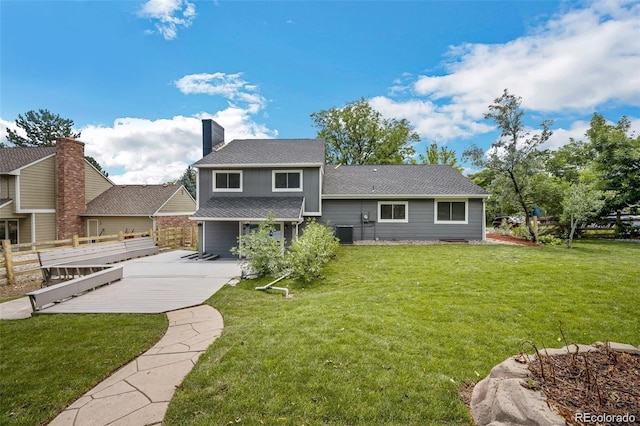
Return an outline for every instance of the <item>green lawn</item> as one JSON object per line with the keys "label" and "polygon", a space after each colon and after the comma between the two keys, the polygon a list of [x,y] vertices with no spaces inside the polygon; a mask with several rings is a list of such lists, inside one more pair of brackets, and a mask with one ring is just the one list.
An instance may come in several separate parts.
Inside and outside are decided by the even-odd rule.
{"label": "green lawn", "polygon": [[0,425],[20,425],[31,426],[44,424],[61,412],[64,408],[113,372],[152,346],[162,337],[168,325],[166,315],[41,315],[23,320],[0,321]]}
{"label": "green lawn", "polygon": [[520,351],[522,341],[532,340],[540,347],[561,347],[559,321],[569,342],[589,343],[608,340],[640,345],[640,272],[637,266],[640,255],[640,244],[588,241],[576,243],[575,248],[478,245],[376,246],[341,247],[338,258],[327,266],[325,280],[305,286],[289,280],[278,283],[290,287],[294,297],[285,300],[279,292],[269,294],[252,289],[269,281],[244,281],[235,287],[226,286],[208,301],[222,312],[225,322],[224,334],[209,348],[180,387],[170,406],[164,424],[213,425],[239,424],[292,425],[471,425],[470,417],[458,394],[463,384],[482,379],[495,364]]}

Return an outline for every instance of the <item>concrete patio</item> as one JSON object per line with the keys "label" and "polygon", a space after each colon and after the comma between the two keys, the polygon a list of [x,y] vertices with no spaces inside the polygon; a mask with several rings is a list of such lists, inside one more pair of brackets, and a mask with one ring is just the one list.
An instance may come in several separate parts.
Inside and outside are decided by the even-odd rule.
{"label": "concrete patio", "polygon": [[[188,260],[181,257],[193,252],[179,250],[119,263],[125,268],[122,280],[44,309],[37,314],[74,313],[167,313],[169,327],[163,338],[148,351],[122,368],[70,405],[52,421],[49,425],[64,426],[92,425],[129,426],[160,425],[170,401],[176,389],[204,351],[222,333],[223,319],[218,311],[203,303],[225,284],[240,276],[240,268],[237,262],[218,260],[214,261]],[[0,304],[0,319],[12,319],[27,318],[32,315],[28,297]]]}
{"label": "concrete patio", "polygon": [[159,313],[172,311],[201,304],[233,278],[240,276],[240,267],[236,261],[228,260],[205,261],[184,259],[180,257],[193,252],[178,250],[118,263],[124,266],[123,280],[41,310],[37,314],[70,313]]}

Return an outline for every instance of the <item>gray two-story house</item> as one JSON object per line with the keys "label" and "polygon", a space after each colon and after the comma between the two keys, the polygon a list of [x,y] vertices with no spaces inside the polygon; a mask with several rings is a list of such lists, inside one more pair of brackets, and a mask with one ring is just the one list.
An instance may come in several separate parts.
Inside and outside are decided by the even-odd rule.
{"label": "gray two-story house", "polygon": [[237,245],[237,237],[253,230],[270,214],[274,217],[277,229],[273,238],[290,241],[300,235],[306,218],[314,217],[319,222],[334,226],[343,243],[361,240],[483,240],[485,236],[485,203],[488,193],[448,165],[389,165],[345,166],[325,164],[325,141],[320,139],[260,139],[224,141],[224,129],[212,120],[203,120],[203,158],[193,165],[198,169],[197,210],[192,219],[198,221],[200,232],[200,251],[231,258],[230,248]]}

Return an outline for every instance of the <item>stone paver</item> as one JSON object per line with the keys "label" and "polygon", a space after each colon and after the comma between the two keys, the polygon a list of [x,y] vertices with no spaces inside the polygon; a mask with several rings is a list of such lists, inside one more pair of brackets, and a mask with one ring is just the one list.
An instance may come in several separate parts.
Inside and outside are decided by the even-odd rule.
{"label": "stone paver", "polygon": [[215,339],[221,335],[223,327],[223,319],[218,311],[206,304],[176,311],[168,312],[169,326],[164,336],[157,344],[135,360],[123,367],[72,404],[49,424],[53,426],[115,426],[124,425],[129,426],[160,425],[176,388],[192,368],[198,358]]}

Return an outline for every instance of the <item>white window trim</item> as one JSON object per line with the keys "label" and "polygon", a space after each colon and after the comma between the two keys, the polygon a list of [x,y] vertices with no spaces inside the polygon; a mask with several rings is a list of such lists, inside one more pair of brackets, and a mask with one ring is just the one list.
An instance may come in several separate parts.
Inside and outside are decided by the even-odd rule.
{"label": "white window trim", "polygon": [[[243,170],[214,170],[212,174],[212,192],[243,192]],[[239,173],[240,177],[240,188],[216,188],[216,175],[219,173],[224,174],[235,173]]]}
{"label": "white window trim", "polygon": [[[302,169],[287,169],[283,170],[272,170],[272,192],[303,192],[303,174],[304,174]],[[275,177],[277,173],[299,173],[300,177],[300,188],[275,188]]]}
{"label": "white window trim", "polygon": [[[468,199],[434,199],[434,224],[449,224],[447,225],[456,224],[468,224],[469,212],[469,204]],[[465,221],[455,220],[450,220],[444,221],[438,220],[438,203],[442,202],[465,202]]]}
{"label": "white window trim", "polygon": [[[409,223],[409,218],[408,201],[397,201],[378,201],[378,205],[377,212],[378,223]],[[405,219],[382,219],[381,214],[381,205],[390,205],[399,205],[401,204],[405,206]]]}

